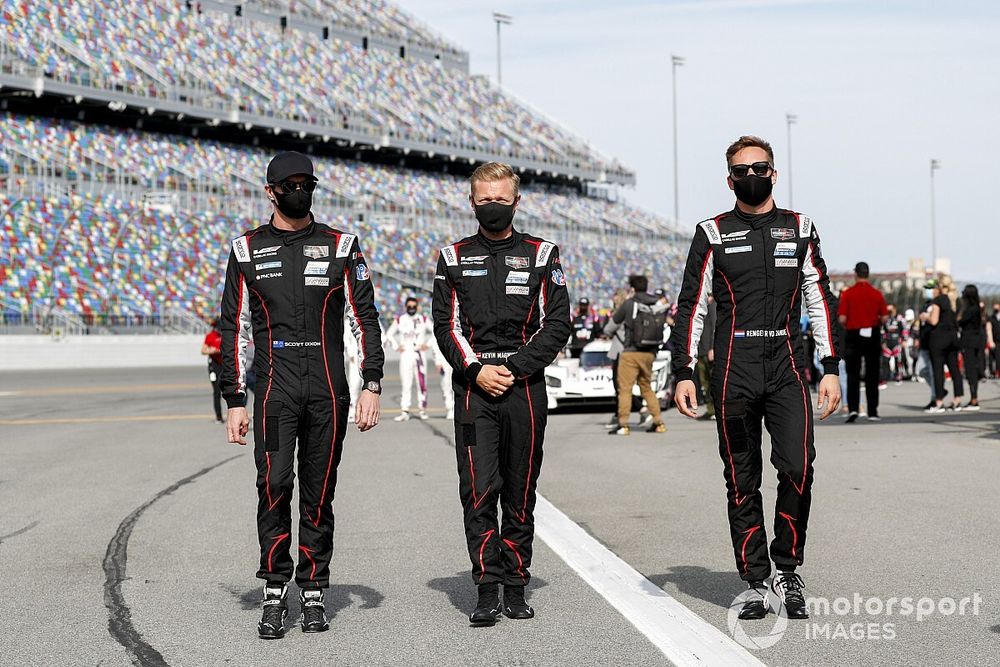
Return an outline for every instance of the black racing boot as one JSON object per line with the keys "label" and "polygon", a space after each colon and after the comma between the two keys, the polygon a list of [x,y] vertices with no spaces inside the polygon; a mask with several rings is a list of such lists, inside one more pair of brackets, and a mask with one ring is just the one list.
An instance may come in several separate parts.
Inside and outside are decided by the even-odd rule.
{"label": "black racing boot", "polygon": [[301,628],[304,633],[315,633],[324,632],[329,629],[329,624],[325,615],[324,597],[322,588],[300,589],[300,599],[302,614]]}
{"label": "black racing boot", "polygon": [[744,596],[746,599],[737,617],[742,620],[752,620],[763,619],[768,613],[767,588],[763,581],[750,581],[748,584],[748,591]]}
{"label": "black racing boot", "polygon": [[524,594],[525,590],[525,586],[510,586],[504,585],[503,613],[509,618],[514,619],[529,619],[534,617],[534,609],[526,603]]}
{"label": "black racing boot", "polygon": [[778,570],[771,582],[771,589],[781,601],[785,608],[787,617],[791,619],[808,619],[809,617],[803,593],[804,584],[800,576],[793,571],[784,571]]}
{"label": "black racing boot", "polygon": [[476,627],[486,627],[495,625],[500,618],[501,612],[501,606],[498,593],[499,589],[498,583],[484,584],[478,586],[478,602],[476,608],[469,618],[470,624]]}
{"label": "black racing boot", "polygon": [[280,639],[286,634],[285,621],[287,617],[287,586],[283,584],[266,583],[264,587],[262,603],[263,614],[258,626],[259,637],[263,639]]}

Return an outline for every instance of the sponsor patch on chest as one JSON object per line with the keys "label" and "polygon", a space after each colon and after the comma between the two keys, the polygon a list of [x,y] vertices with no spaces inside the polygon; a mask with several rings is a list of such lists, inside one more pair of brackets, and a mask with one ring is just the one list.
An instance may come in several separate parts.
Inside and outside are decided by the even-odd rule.
{"label": "sponsor patch on chest", "polygon": [[776,244],[773,255],[776,257],[795,257],[797,250],[797,244],[794,242],[780,242]]}
{"label": "sponsor patch on chest", "polygon": [[488,256],[484,255],[479,255],[477,256],[465,256],[461,257],[461,264],[465,265],[468,264],[484,264]]}
{"label": "sponsor patch on chest", "polygon": [[506,288],[506,294],[511,295],[528,295],[530,291],[530,288],[526,286],[521,286],[508,285]]}
{"label": "sponsor patch on chest", "polygon": [[329,246],[304,245],[303,248],[303,255],[312,259],[317,259],[329,256]]}
{"label": "sponsor patch on chest", "polygon": [[304,275],[324,275],[327,273],[330,263],[329,261],[308,261],[303,271]]}
{"label": "sponsor patch on chest", "polygon": [[770,233],[772,238],[777,240],[786,241],[796,237],[796,230],[791,228],[771,228]]}
{"label": "sponsor patch on chest", "polygon": [[315,286],[328,287],[330,278],[326,276],[305,276],[305,286]]}
{"label": "sponsor patch on chest", "polygon": [[283,275],[281,271],[276,272],[271,272],[263,274],[258,274],[255,276],[255,280],[261,280],[275,278],[279,278]]}
{"label": "sponsor patch on chest", "polygon": [[510,271],[507,275],[505,280],[506,284],[525,285],[527,284],[530,276],[530,272],[516,271]]}
{"label": "sponsor patch on chest", "polygon": [[282,268],[282,261],[272,261],[268,262],[260,263],[255,265],[255,269],[258,271],[275,268]]}
{"label": "sponsor patch on chest", "polygon": [[780,268],[799,268],[798,259],[793,257],[791,258],[782,258],[778,257],[780,258],[775,258],[775,267]]}
{"label": "sponsor patch on chest", "polygon": [[742,240],[749,234],[750,230],[742,230],[739,231],[728,233],[721,236],[722,241],[725,242],[738,240]]}
{"label": "sponsor patch on chest", "polygon": [[752,251],[753,248],[752,245],[743,245],[741,246],[731,246],[724,249],[725,254],[729,254],[744,253]]}
{"label": "sponsor patch on chest", "polygon": [[253,258],[261,258],[268,257],[276,255],[281,246],[270,246],[268,247],[260,248],[253,250]]}
{"label": "sponsor patch on chest", "polygon": [[467,269],[462,271],[462,275],[465,277],[479,277],[486,276],[489,272],[485,269]]}
{"label": "sponsor patch on chest", "polygon": [[505,264],[512,269],[520,270],[528,268],[531,260],[527,257],[517,256],[505,256]]}

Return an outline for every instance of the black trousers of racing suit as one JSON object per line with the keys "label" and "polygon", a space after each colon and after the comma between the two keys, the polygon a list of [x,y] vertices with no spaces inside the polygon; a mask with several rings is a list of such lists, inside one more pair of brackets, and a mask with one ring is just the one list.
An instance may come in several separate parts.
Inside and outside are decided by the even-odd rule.
{"label": "black trousers of racing suit", "polygon": [[[735,558],[740,576],[747,581],[763,581],[771,574],[771,560],[780,569],[794,570],[802,561],[810,508],[815,454],[810,393],[804,377],[786,376],[771,386],[763,386],[758,382],[734,382],[732,368],[727,381],[724,364],[715,364],[712,382],[720,449],[727,489],[728,513]],[[762,422],[767,428],[772,440],[771,463],[779,471],[774,520],[774,537],[771,543],[769,559],[760,486],[762,482]]]}
{"label": "black trousers of racing suit", "polygon": [[350,402],[348,393],[334,398],[326,391],[303,392],[300,386],[283,390],[272,387],[269,393],[255,392],[254,423],[254,455],[257,471],[256,483],[258,494],[257,524],[261,555],[257,577],[268,581],[283,583],[292,579],[294,564],[290,553],[292,520],[291,511],[297,451],[299,487],[298,566],[294,579],[300,588],[329,586],[335,524],[333,503]]}
{"label": "black trousers of racing suit", "polygon": [[864,360],[865,374],[865,389],[867,413],[870,417],[878,416],[880,378],[882,353],[881,338],[878,327],[872,327],[870,337],[862,336],[860,330],[847,329],[845,337],[845,363],[847,375],[847,403],[850,412],[858,412],[860,408],[861,365]]}
{"label": "black trousers of racing suit", "polygon": [[[471,387],[462,377],[454,383],[456,396],[455,435],[460,497],[462,503],[467,541],[474,578],[477,584],[496,583],[519,586],[529,583],[534,527],[535,491],[542,461],[543,439],[547,417],[547,399],[543,375],[539,373],[530,378],[516,381],[513,387],[500,397],[489,396],[477,386]],[[502,514],[498,521],[498,500]]]}

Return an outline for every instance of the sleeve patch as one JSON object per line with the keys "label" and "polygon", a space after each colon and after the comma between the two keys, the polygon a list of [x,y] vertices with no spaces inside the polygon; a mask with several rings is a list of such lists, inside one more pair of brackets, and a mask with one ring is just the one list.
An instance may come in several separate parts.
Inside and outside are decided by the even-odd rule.
{"label": "sleeve patch", "polygon": [[351,248],[356,238],[356,235],[346,233],[341,235],[340,239],[337,246],[336,253],[336,258],[345,258],[349,256]]}
{"label": "sleeve patch", "polygon": [[246,236],[241,236],[232,240],[232,247],[237,261],[243,263],[247,263],[251,261],[251,257],[248,242]]}
{"label": "sleeve patch", "polygon": [[538,247],[536,254],[536,267],[545,266],[548,262],[550,256],[556,244],[549,242],[541,242]]}
{"label": "sleeve patch", "polygon": [[811,238],[813,230],[813,224],[811,219],[807,216],[801,215],[799,218],[799,234],[800,238]]}
{"label": "sleeve patch", "polygon": [[441,254],[447,266],[458,266],[458,259],[456,250],[453,244],[452,245],[441,248]]}
{"label": "sleeve patch", "polygon": [[714,245],[718,245],[722,243],[720,232],[714,220],[707,220],[699,223],[699,225],[705,233],[709,240],[710,244]]}

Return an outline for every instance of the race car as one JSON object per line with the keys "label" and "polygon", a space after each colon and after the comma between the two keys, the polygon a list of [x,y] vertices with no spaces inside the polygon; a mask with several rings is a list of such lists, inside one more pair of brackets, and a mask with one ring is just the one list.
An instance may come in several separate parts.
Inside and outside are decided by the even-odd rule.
{"label": "race car", "polygon": [[[544,370],[549,411],[570,405],[595,404],[615,405],[616,395],[612,381],[612,364],[607,355],[612,344],[607,340],[596,340],[585,346],[579,359],[573,359],[565,354]],[[660,402],[661,408],[666,408],[672,400],[672,384],[670,380],[670,353],[661,350],[654,361],[652,387]],[[639,397],[638,385],[633,390],[633,395]]]}

